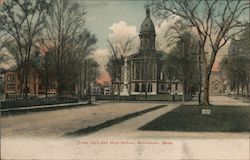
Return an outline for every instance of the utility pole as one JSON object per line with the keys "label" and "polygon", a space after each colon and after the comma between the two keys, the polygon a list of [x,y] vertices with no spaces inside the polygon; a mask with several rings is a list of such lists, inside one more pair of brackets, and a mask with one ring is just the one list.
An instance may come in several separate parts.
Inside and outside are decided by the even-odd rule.
{"label": "utility pole", "polygon": [[148,68],[147,70],[148,67],[147,60],[147,55],[145,55],[144,58],[144,65],[145,73],[144,71],[145,75],[145,101],[147,101],[147,95],[148,89],[148,85],[147,82],[148,84],[147,80],[148,82],[147,77]]}
{"label": "utility pole", "polygon": [[45,56],[45,71],[46,81],[45,90],[46,98],[48,98],[48,82],[49,84],[48,75],[48,51]]}
{"label": "utility pole", "polygon": [[87,73],[87,60],[84,60],[84,94],[86,97],[87,93],[87,77],[86,79]]}

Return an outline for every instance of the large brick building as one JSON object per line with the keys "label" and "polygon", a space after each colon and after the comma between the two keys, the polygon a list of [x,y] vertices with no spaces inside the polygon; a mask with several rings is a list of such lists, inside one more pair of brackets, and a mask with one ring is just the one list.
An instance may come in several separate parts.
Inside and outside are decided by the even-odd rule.
{"label": "large brick building", "polygon": [[[7,95],[20,95],[24,90],[25,88],[23,83],[23,87],[21,87],[21,85],[20,81],[18,77],[18,69],[12,68],[11,69],[5,70],[4,75],[4,87],[3,85],[4,93]],[[29,96],[33,96],[44,95],[46,91],[46,85],[44,84],[44,80],[40,74],[39,70],[38,69],[34,67],[30,67],[30,72],[29,72],[27,88],[27,92]],[[48,84],[48,88],[47,93],[50,94],[55,95],[57,92],[56,87],[57,85],[55,81]]]}

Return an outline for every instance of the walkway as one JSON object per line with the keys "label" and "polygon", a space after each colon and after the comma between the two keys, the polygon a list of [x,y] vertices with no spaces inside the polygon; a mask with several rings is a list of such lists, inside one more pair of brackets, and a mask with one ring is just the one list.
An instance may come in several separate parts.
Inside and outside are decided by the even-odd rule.
{"label": "walkway", "polygon": [[58,110],[39,112],[34,112],[25,114],[5,116],[1,117],[1,137],[58,137],[62,136],[66,133],[73,132],[78,130],[84,128],[97,125],[109,120],[129,114],[148,109],[157,106],[163,103],[131,103],[105,103],[93,106],[81,106],[74,108]]}
{"label": "walkway", "polygon": [[232,97],[224,96],[210,96],[210,103],[214,105],[223,105],[238,106],[250,106],[250,103],[244,102],[240,100],[237,100]]}

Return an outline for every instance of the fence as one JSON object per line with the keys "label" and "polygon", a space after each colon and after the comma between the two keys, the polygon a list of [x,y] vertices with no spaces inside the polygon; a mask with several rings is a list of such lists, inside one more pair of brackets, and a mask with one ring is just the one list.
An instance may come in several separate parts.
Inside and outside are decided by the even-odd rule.
{"label": "fence", "polygon": [[[150,101],[180,101],[182,100],[182,96],[180,95],[173,95],[167,94],[164,94],[160,95],[147,95],[147,100]],[[145,101],[145,95],[132,95],[128,96],[120,96],[120,100],[123,101]],[[95,99],[100,100],[118,100],[118,96],[116,95],[112,96],[114,95],[99,95],[95,97],[97,98]]]}

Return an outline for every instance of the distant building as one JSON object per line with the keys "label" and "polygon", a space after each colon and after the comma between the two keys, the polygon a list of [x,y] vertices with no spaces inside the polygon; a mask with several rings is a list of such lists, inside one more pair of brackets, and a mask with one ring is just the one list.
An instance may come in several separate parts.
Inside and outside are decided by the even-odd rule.
{"label": "distant building", "polygon": [[112,94],[112,90],[111,87],[104,87],[103,94],[106,95],[111,95]]}
{"label": "distant building", "polygon": [[98,84],[91,86],[91,95],[101,95],[102,93],[102,86],[100,85],[96,85]]}
{"label": "distant building", "polygon": [[222,71],[219,69],[218,65],[214,64],[214,65],[211,72],[209,84],[209,93],[210,95],[214,95],[216,96],[225,94],[226,88],[227,87],[225,81],[223,77]]}
{"label": "distant building", "polygon": [[[8,95],[20,95],[26,89],[29,96],[35,96],[42,95],[46,93],[46,87],[44,78],[40,75],[39,69],[38,69],[33,66],[30,67],[30,72],[29,72],[27,88],[24,88],[24,84],[25,85],[24,83],[22,88],[21,85],[20,81],[18,77],[18,69],[15,68],[11,68],[5,71],[4,76],[4,85],[3,89],[5,94]],[[57,92],[57,84],[55,81],[48,84],[48,86],[47,93],[50,94],[55,95]],[[23,87],[23,91],[22,89]]]}
{"label": "distant building", "polygon": [[150,16],[150,9],[146,7],[146,17],[141,25],[139,37],[140,37],[140,47],[138,52],[131,55],[127,57],[127,75],[125,79],[125,62],[124,58],[120,59],[122,65],[121,78],[116,80],[114,90],[115,94],[117,94],[123,90],[125,84],[125,80],[127,77],[128,86],[128,94],[131,95],[145,94],[147,92],[148,95],[151,95],[173,93],[182,94],[182,86],[178,80],[169,81],[165,75],[163,74],[161,65],[164,60],[161,59],[163,55],[159,52],[156,51],[155,44],[155,39],[156,35],[155,28]]}

